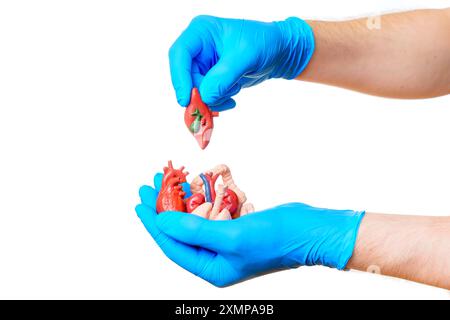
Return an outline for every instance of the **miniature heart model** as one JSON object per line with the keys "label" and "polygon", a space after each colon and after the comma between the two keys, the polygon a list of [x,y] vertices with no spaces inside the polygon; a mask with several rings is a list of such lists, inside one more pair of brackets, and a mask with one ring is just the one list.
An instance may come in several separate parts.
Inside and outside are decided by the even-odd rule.
{"label": "miniature heart model", "polygon": [[[184,168],[174,169],[171,161],[169,161],[168,166],[164,168],[164,175],[160,192],[157,199],[157,212],[172,211],[181,211],[197,215],[212,220],[232,220],[255,211],[252,204],[246,202],[246,196],[235,184],[229,168],[225,165],[219,165],[212,169],[194,178],[190,185],[192,195],[184,200],[185,194],[182,189],[182,183],[186,182],[187,172],[183,172]],[[216,181],[220,176],[223,183],[215,187]]]}
{"label": "miniature heart model", "polygon": [[214,128],[213,117],[217,117],[220,113],[211,111],[208,107],[202,100],[199,92],[197,88],[193,88],[191,96],[190,104],[186,108],[184,118],[185,123],[190,132],[191,132],[199,145],[201,149],[205,149],[209,143]]}

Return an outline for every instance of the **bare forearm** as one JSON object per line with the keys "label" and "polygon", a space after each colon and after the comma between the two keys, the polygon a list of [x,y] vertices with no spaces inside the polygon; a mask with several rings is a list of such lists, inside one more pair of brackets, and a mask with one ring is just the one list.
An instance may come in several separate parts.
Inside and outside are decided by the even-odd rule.
{"label": "bare forearm", "polygon": [[316,44],[316,50],[307,68],[297,79],[322,83],[346,88],[374,95],[399,98],[425,98],[450,94],[450,9],[444,10],[420,10],[381,16],[379,20],[370,18],[349,21],[335,22],[309,21],[314,31]]}
{"label": "bare forearm", "polygon": [[428,217],[389,215],[367,213],[361,225],[354,253],[347,267],[351,269],[381,273],[381,274],[423,283],[443,288],[450,289],[450,217]]}

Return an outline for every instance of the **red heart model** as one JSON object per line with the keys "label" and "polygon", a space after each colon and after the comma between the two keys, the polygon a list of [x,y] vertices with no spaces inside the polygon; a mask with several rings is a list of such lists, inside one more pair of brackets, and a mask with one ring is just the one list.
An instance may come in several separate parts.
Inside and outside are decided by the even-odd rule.
{"label": "red heart model", "polygon": [[171,161],[168,162],[168,167],[164,167],[164,174],[160,191],[157,198],[157,202],[156,209],[158,213],[166,211],[179,211],[186,212],[186,205],[184,201],[185,192],[182,189],[182,183],[186,182],[186,177],[188,174],[188,172],[183,172],[184,166],[179,169],[174,169]]}

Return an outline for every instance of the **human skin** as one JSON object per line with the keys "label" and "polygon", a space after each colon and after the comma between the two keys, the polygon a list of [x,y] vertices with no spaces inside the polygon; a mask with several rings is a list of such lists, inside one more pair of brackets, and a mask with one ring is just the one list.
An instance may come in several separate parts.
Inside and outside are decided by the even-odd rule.
{"label": "human skin", "polygon": [[[307,68],[296,79],[336,86],[379,96],[408,99],[435,97],[450,94],[450,8],[437,10],[420,10],[384,15],[377,18],[366,18],[340,22],[308,21],[314,32],[316,48],[313,56]],[[378,20],[379,28],[375,27]]]}
{"label": "human skin", "polygon": [[422,283],[450,290],[450,217],[439,217],[394,215],[367,213],[361,223],[357,240],[352,257],[347,265],[348,269],[372,272]]}

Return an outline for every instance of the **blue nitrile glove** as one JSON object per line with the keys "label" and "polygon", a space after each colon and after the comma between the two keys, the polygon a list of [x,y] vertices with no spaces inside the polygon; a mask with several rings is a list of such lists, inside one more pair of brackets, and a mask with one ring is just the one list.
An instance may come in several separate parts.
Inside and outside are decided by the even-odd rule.
{"label": "blue nitrile glove", "polygon": [[[365,213],[346,210],[333,210],[316,208],[300,203],[292,203],[255,213],[231,221],[212,221],[190,214],[179,212],[165,212],[158,215],[155,210],[158,191],[144,185],[140,190],[141,204],[136,207],[136,212],[149,232],[167,256],[182,267],[216,286],[226,286],[271,271],[302,266],[322,265],[340,269],[344,269],[353,252],[360,222]],[[160,188],[162,175],[155,175],[155,189]]]}
{"label": "blue nitrile glove", "polygon": [[274,78],[292,79],[298,76],[306,67],[314,51],[314,36],[311,27],[304,21],[298,18],[292,17],[284,21],[268,23],[248,20],[230,19],[219,18],[210,16],[199,16],[194,18],[188,27],[175,42],[170,49],[169,56],[172,81],[179,104],[183,106],[189,105],[192,87],[198,87],[203,100],[208,105],[215,111],[221,111],[235,107],[235,102],[231,97],[237,94],[242,88],[256,85],[267,79]]}

